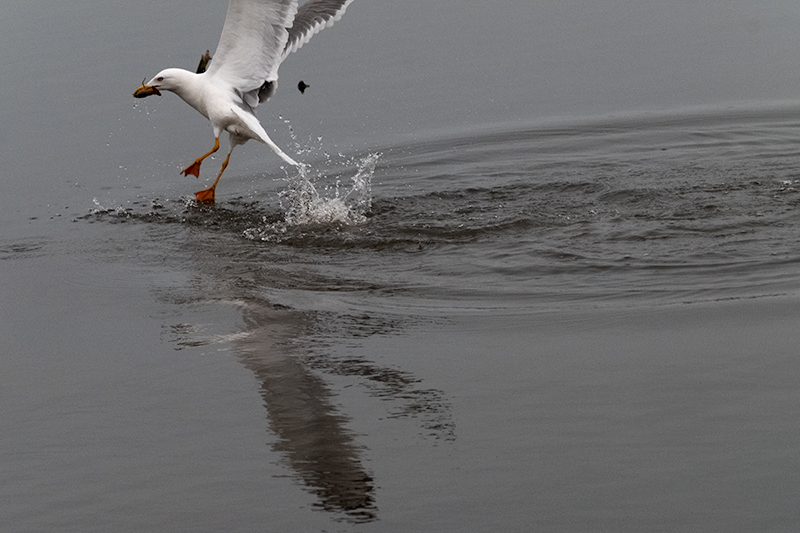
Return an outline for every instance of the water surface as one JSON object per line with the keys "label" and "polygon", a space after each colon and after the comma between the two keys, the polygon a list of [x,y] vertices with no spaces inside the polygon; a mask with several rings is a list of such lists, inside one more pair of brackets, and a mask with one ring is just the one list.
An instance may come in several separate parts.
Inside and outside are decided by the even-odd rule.
{"label": "water surface", "polygon": [[[794,3],[773,1],[766,10],[736,2],[665,6],[607,0],[480,7],[469,2],[353,3],[342,21],[319,35],[281,70],[281,90],[258,114],[277,143],[309,165],[306,173],[283,168],[271,152],[253,144],[237,150],[212,206],[198,205],[191,194],[216,174],[217,159],[207,162],[200,181],[182,177],[178,170],[211,146],[206,121],[172,95],[134,105],[130,92],[163,66],[190,66],[216,41],[225,5],[156,8],[90,1],[44,9],[12,2],[0,34],[13,68],[3,70],[5,193],[0,198],[0,337],[2,341],[2,521],[8,531],[732,531],[791,531],[800,523],[795,453],[798,436],[798,242],[800,102],[793,99],[798,69],[793,23],[800,15]],[[312,86],[303,96],[293,87],[301,77]],[[47,28],[37,38],[22,27]]]}

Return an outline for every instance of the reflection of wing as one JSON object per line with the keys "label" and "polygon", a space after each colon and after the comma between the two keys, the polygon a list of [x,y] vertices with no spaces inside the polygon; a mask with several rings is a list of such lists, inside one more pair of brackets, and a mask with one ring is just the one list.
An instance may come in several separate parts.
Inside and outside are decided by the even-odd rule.
{"label": "reflection of wing", "polygon": [[310,40],[312,36],[324,28],[332,25],[335,21],[339,20],[352,0],[313,0],[299,7],[295,18],[294,23],[288,31],[289,36],[281,57],[283,59],[291,53],[296,51]]}
{"label": "reflection of wing", "polygon": [[243,93],[257,90],[267,81],[276,81],[278,68],[283,58],[282,52],[286,45],[289,36],[288,31],[297,12],[297,0],[230,0],[223,29],[217,49],[207,72],[209,76],[223,80]]}
{"label": "reflection of wing", "polygon": [[371,522],[377,518],[374,491],[374,481],[361,462],[362,451],[346,426],[348,418],[339,412],[331,401],[333,395],[327,384],[310,370],[294,350],[299,345],[288,341],[297,339],[307,317],[299,312],[276,310],[270,303],[248,298],[243,306],[243,319],[247,327],[247,335],[233,343],[241,361],[259,380],[270,426],[279,440],[272,446],[275,451],[285,455],[291,467],[306,486],[319,500],[317,505],[327,511],[344,514],[345,519],[356,523]]}

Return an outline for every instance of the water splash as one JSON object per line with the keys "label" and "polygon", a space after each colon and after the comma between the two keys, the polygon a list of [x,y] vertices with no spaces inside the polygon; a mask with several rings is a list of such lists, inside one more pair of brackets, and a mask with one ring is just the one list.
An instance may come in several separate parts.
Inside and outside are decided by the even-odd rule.
{"label": "water splash", "polygon": [[97,197],[93,198],[93,203],[95,207],[89,210],[89,215],[104,215],[111,214],[115,215],[119,217],[131,217],[130,208],[126,208],[121,206],[118,206],[111,208],[106,207],[101,204]]}
{"label": "water splash", "polygon": [[371,180],[379,154],[371,154],[359,162],[358,171],[351,179],[351,187],[343,194],[341,181],[337,179],[334,185],[325,187],[322,195],[308,175],[310,169],[304,166],[299,168],[297,174],[290,179],[288,188],[280,193],[281,206],[284,210],[286,224],[290,226],[339,223],[346,224],[359,224],[365,221],[365,216],[371,206]]}
{"label": "water splash", "polygon": [[311,167],[304,165],[296,169],[294,174],[287,177],[288,187],[279,193],[280,206],[284,214],[284,221],[261,228],[252,228],[245,230],[244,234],[248,239],[274,241],[294,227],[321,225],[327,226],[336,225],[352,226],[364,223],[372,205],[372,180],[377,162],[381,154],[375,152],[357,161],[357,173],[351,177],[349,187],[343,185],[341,177],[336,177],[334,182],[330,184],[331,178],[320,174],[313,178]]}

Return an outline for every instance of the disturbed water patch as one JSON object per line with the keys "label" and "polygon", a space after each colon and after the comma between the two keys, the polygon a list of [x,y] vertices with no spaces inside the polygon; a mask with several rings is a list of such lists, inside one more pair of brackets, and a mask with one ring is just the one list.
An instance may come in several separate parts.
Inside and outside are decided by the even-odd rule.
{"label": "disturbed water patch", "polygon": [[366,221],[372,205],[372,179],[380,154],[372,154],[359,161],[357,173],[350,178],[349,187],[342,184],[340,177],[336,177],[334,182],[323,185],[325,176],[318,175],[316,179],[312,179],[310,167],[301,166],[295,175],[287,178],[288,186],[279,193],[281,209],[284,214],[283,220],[266,224],[262,227],[247,228],[243,233],[247,239],[280,242],[280,236],[287,233],[290,228],[300,226],[327,226],[331,225],[346,226],[357,225]]}
{"label": "disturbed water patch", "polygon": [[40,256],[44,254],[43,250],[47,244],[47,241],[43,239],[21,239],[0,243],[0,260],[12,260],[27,259]]}

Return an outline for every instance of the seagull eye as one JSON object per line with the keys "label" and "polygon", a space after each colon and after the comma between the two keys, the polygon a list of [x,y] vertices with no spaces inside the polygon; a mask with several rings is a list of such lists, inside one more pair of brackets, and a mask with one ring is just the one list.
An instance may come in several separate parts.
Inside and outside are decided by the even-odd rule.
{"label": "seagull eye", "polygon": [[158,77],[157,80],[158,81],[160,82],[163,81],[164,78],[162,77]]}

